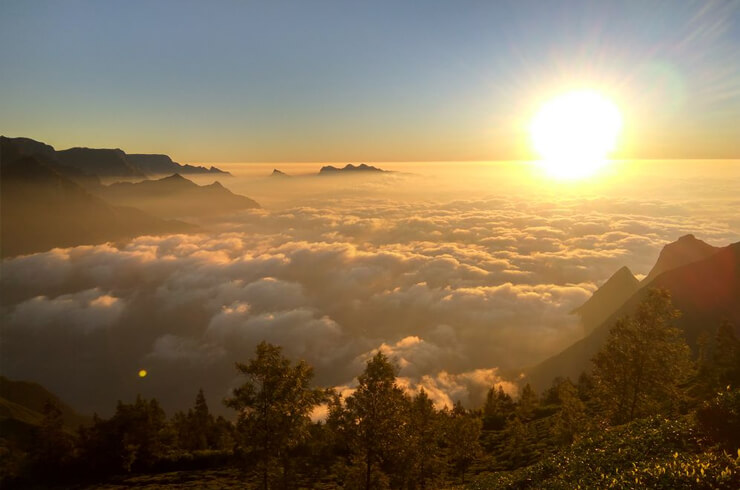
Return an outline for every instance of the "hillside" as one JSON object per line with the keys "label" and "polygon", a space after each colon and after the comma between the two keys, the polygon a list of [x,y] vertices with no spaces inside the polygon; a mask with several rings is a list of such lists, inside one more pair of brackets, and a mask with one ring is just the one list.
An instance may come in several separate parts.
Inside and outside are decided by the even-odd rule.
{"label": "hillside", "polygon": [[692,233],[679,238],[678,240],[667,245],[663,248],[656,263],[649,273],[642,282],[643,285],[647,285],[662,273],[684,265],[699,261],[707,258],[718,252],[721,248],[712,246],[701,240],[696,238]]}
{"label": "hillside", "polygon": [[586,333],[590,332],[604,322],[609,316],[613,312],[618,308],[638,290],[640,286],[640,282],[627,267],[623,267],[615,273],[600,287],[593,294],[584,304],[573,310],[573,314],[579,314]]}
{"label": "hillside", "polygon": [[[736,324],[740,323],[740,242],[721,249],[706,259],[663,272],[651,280],[650,287],[665,288],[671,292],[673,303],[683,314],[675,323],[684,332],[688,343],[695,350],[699,336],[704,332],[712,336],[722,320],[726,318]],[[537,389],[547,388],[556,376],[569,377],[574,380],[585,370],[590,369],[591,360],[607,339],[610,328],[616,320],[635,311],[636,307],[646,296],[649,288],[644,287],[634,294],[590,334],[558,354],[525,371],[528,381]]]}
{"label": "hillside", "polygon": [[192,225],[175,221],[166,221],[136,209],[110,205],[98,197],[94,196],[36,156],[11,157],[20,154],[13,147],[11,140],[3,139],[0,148],[3,155],[0,171],[2,178],[0,184],[2,212],[0,235],[2,246],[0,254],[4,257],[43,251],[56,247],[64,247],[118,240],[145,234],[162,234],[188,232],[196,228]]}
{"label": "hillside", "polygon": [[66,404],[58,397],[37,383],[22,381],[14,381],[0,375],[0,420],[13,419],[31,425],[37,425],[43,417],[42,412],[47,401],[51,401],[60,409],[65,426],[71,429],[75,429],[81,425],[87,425],[91,423],[91,418],[80,414]]}
{"label": "hillside", "polygon": [[149,175],[169,175],[174,173],[185,174],[214,174],[226,176],[232,175],[214,166],[208,168],[201,166],[183,165],[173,161],[168,155],[160,154],[127,154],[127,160]]}
{"label": "hillside", "polygon": [[80,148],[72,148],[67,150],[57,151],[56,155],[60,163],[67,166],[75,168],[87,174],[104,177],[144,178],[146,173],[131,163],[124,152],[119,149],[102,149]]}
{"label": "hillside", "polygon": [[209,185],[200,186],[178,174],[156,180],[149,180],[136,183],[118,183],[102,187],[99,192],[100,196],[112,203],[124,206],[135,206],[153,215],[165,218],[192,216],[205,216],[223,214],[240,210],[260,207],[258,203],[247,197],[235,194],[230,191],[217,182]]}
{"label": "hillside", "polygon": [[339,175],[344,174],[367,173],[382,173],[386,171],[377,167],[371,166],[363,163],[358,165],[348,164],[341,168],[330,165],[324,166],[319,170],[319,175]]}

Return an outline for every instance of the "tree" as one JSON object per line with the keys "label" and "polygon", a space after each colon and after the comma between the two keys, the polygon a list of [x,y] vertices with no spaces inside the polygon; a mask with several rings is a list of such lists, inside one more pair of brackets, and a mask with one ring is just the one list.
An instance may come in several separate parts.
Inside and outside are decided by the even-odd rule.
{"label": "tree", "polygon": [[423,388],[412,400],[409,415],[409,442],[411,455],[412,479],[422,490],[426,488],[427,481],[433,479],[438,469],[439,444],[441,435],[439,414],[435,409],[432,401]]}
{"label": "tree", "polygon": [[81,460],[86,462],[90,471],[100,474],[108,474],[124,471],[128,472],[135,468],[150,468],[165,452],[170,443],[171,435],[168,431],[165,414],[156,399],[147,400],[138,395],[134,404],[125,404],[119,401],[114,415],[108,421],[95,416],[91,428],[80,428],[80,446],[82,455]]}
{"label": "tree", "polygon": [[500,384],[497,390],[495,386],[490,388],[487,394],[485,404],[483,410],[483,427],[488,430],[500,430],[505,427],[507,418],[513,413],[515,404],[510,396],[504,392]]}
{"label": "tree", "polygon": [[736,336],[735,329],[732,323],[725,319],[721,322],[709,347],[709,353],[705,352],[700,361],[700,376],[702,384],[711,392],[726,391],[727,387],[734,388],[740,387],[740,339]]}
{"label": "tree", "polygon": [[196,397],[194,408],[187,411],[187,413],[177,412],[173,418],[173,424],[177,437],[179,447],[189,451],[212,449],[219,447],[219,429],[213,416],[210,412],[202,389],[200,389]]}
{"label": "tree", "polygon": [[482,426],[482,422],[479,418],[470,416],[458,401],[449,414],[447,422],[446,437],[449,450],[449,458],[454,470],[455,474],[459,476],[463,485],[465,484],[465,476],[466,472],[470,466],[480,455],[482,451],[479,440]]}
{"label": "tree", "polygon": [[520,418],[524,420],[530,420],[534,417],[534,413],[539,403],[537,395],[531,387],[529,383],[526,383],[521,392],[519,400],[517,413]]}
{"label": "tree", "polygon": [[263,488],[269,489],[272,471],[277,461],[282,462],[283,480],[288,481],[289,475],[290,451],[301,443],[307,436],[310,423],[310,413],[324,398],[324,391],[310,387],[314,372],[303,360],[293,366],[290,361],[282,356],[280,347],[263,342],[256,347],[256,357],[246,364],[236,363],[237,370],[248,378],[244,384],[233,391],[233,396],[225,400],[225,404],[238,411],[238,429],[242,437],[242,444],[249,451],[255,453],[260,462]]}
{"label": "tree", "polygon": [[606,344],[593,360],[593,377],[600,399],[607,410],[613,423],[624,423],[674,405],[680,397],[679,385],[686,379],[691,369],[689,349],[680,331],[671,322],[680,315],[672,304],[667,290],[651,289],[634,314],[618,320],[611,329]]}
{"label": "tree", "polygon": [[403,460],[404,445],[407,427],[405,414],[408,404],[408,400],[402,389],[395,382],[396,368],[383,353],[379,352],[368,361],[365,370],[358,378],[359,383],[356,391],[346,400],[345,429],[351,451],[362,460],[364,488],[369,489],[379,486],[379,478],[392,471],[397,463]]}
{"label": "tree", "polygon": [[54,402],[47,400],[43,408],[43,417],[34,442],[33,465],[40,474],[49,477],[58,476],[72,457],[73,445],[72,437],[64,429],[62,412]]}
{"label": "tree", "polygon": [[578,393],[576,388],[567,378],[559,384],[557,388],[558,401],[560,405],[560,411],[556,414],[552,432],[559,442],[566,445],[572,444],[578,434],[584,431],[587,425],[586,410],[585,404],[578,397]]}

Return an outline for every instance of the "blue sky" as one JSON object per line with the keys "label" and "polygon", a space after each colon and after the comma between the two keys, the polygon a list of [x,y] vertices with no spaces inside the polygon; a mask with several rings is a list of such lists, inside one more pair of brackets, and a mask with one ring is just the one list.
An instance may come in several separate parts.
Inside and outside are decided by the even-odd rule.
{"label": "blue sky", "polygon": [[180,161],[294,161],[475,160],[531,158],[525,127],[539,104],[562,91],[577,88],[596,88],[614,99],[621,108],[626,124],[619,156],[661,158],[684,157],[740,157],[740,1],[705,2],[651,1],[605,2],[502,2],[446,1],[405,2],[297,1],[290,2],[88,1],[0,1],[0,88],[0,133],[10,136],[28,136],[64,148],[72,146],[120,147],[131,152],[167,152]]}

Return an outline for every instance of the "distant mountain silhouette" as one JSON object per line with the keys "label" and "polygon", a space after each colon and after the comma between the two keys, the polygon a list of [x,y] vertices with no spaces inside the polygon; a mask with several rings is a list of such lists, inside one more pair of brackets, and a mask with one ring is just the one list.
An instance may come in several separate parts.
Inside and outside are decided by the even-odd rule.
{"label": "distant mountain silhouette", "polygon": [[640,288],[640,282],[627,267],[622,267],[615,273],[600,287],[595,291],[591,297],[581,306],[573,310],[573,313],[578,314],[581,318],[586,333],[591,331],[602,323],[617,309]]}
{"label": "distant mountain silhouette", "polygon": [[272,177],[289,177],[291,176],[277,169],[273,169],[272,173],[269,175]]}
{"label": "distant mountain silhouette", "polygon": [[207,168],[202,166],[182,165],[173,161],[168,155],[160,154],[127,154],[128,161],[149,175],[168,175],[176,173],[183,174],[218,174],[226,176],[230,176],[231,174],[213,166]]}
{"label": "distant mountain silhouette", "polygon": [[13,143],[14,150],[19,153],[16,158],[23,155],[36,157],[42,162],[52,167],[57,171],[85,186],[96,185],[97,177],[110,178],[132,178],[137,179],[149,176],[168,175],[175,173],[186,174],[217,174],[227,176],[232,175],[213,166],[209,168],[200,166],[182,165],[173,161],[169,156],[161,154],[127,154],[119,149],[99,149],[78,147],[65,150],[57,151],[51,146],[28,138],[9,138],[2,136],[3,139]]}
{"label": "distant mountain silhouette", "polygon": [[44,251],[53,248],[99,243],[124,239],[144,234],[161,234],[187,232],[196,229],[193,225],[175,221],[166,221],[135,209],[110,205],[98,197],[92,195],[78,184],[43,161],[43,155],[24,155],[25,142],[20,142],[21,149],[13,139],[3,138],[0,142],[0,195],[2,210],[2,219],[0,223],[0,255],[7,256]]}
{"label": "distant mountain silhouette", "polygon": [[126,154],[121,149],[102,149],[80,148],[73,148],[56,152],[58,160],[64,165],[76,168],[88,174],[104,177],[145,178],[146,176],[145,172],[131,163],[128,159]]}
{"label": "distant mountain silhouette", "polygon": [[8,138],[0,135],[0,143],[3,149],[2,158],[8,162],[16,161],[22,157],[34,157],[44,164],[52,168],[57,172],[61,174],[86,188],[100,186],[100,181],[98,177],[84,172],[78,168],[63,164],[59,159],[57,153],[52,146],[27,138]]}
{"label": "distant mountain silhouette", "polygon": [[643,281],[643,285],[647,285],[660,274],[664,272],[687,264],[705,259],[718,252],[720,248],[712,246],[703,241],[698,239],[693,234],[689,234],[679,238],[678,240],[667,245],[663,248],[656,263],[648,275]]}
{"label": "distant mountain silhouette", "polygon": [[322,167],[319,172],[319,175],[336,175],[344,173],[367,172],[373,172],[375,173],[386,172],[385,170],[372,166],[363,163],[359,165],[348,164],[342,168],[335,167],[330,165]]}
{"label": "distant mountain silhouette", "polygon": [[148,180],[135,183],[117,183],[101,187],[98,194],[107,201],[117,205],[134,206],[156,216],[167,218],[190,216],[204,216],[229,213],[240,210],[260,207],[258,203],[247,197],[235,194],[230,191],[217,182],[209,185],[200,186],[178,174],[156,180]]}
{"label": "distant mountain silhouette", "polygon": [[82,416],[56,396],[37,383],[10,380],[0,375],[0,437],[25,448],[32,448],[35,441],[35,435],[44,418],[43,412],[45,403],[49,400],[60,409],[63,423],[68,432],[72,433],[81,426],[89,426],[92,422],[92,417]]}
{"label": "distant mountain silhouette", "polygon": [[91,417],[83,416],[67,405],[58,397],[50,392],[42,386],[36,383],[24,381],[14,381],[0,375],[0,420],[11,418],[35,425],[42,419],[43,408],[47,401],[51,401],[60,409],[65,426],[71,429],[75,429],[81,425],[88,425],[92,421]]}
{"label": "distant mountain silhouette", "polygon": [[[591,368],[591,360],[604,344],[612,325],[621,317],[633,313],[652,287],[664,288],[670,291],[674,305],[683,313],[675,324],[684,332],[688,345],[696,350],[698,337],[704,332],[712,336],[723,319],[728,319],[740,326],[740,241],[727,247],[722,248],[703,260],[695,261],[661,273],[654,277],[647,287],[642,287],[587,336],[556,355],[525,371],[528,382],[540,389],[547,388],[556,376],[569,377],[575,380],[582,372]],[[670,251],[684,249],[674,246],[678,241],[665,247]]]}

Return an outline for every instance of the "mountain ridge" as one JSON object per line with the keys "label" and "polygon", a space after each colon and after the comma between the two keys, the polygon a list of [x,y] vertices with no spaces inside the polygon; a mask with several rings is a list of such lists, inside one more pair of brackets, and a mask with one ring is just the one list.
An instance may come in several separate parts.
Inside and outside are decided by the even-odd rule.
{"label": "mountain ridge", "polygon": [[567,348],[525,371],[526,380],[538,389],[547,388],[554,378],[560,376],[575,379],[585,370],[590,368],[591,359],[605,343],[612,325],[620,318],[634,312],[651,287],[667,289],[671,293],[674,306],[683,313],[676,321],[676,325],[682,330],[690,347],[696,351],[699,337],[705,333],[712,335],[724,318],[740,325],[740,241],[721,248],[717,248],[717,252],[702,260],[690,262],[659,274],[646,285],[644,279],[641,287],[623,304],[587,335]]}

